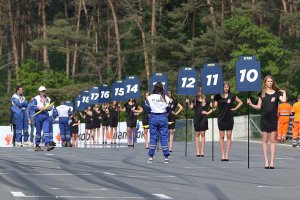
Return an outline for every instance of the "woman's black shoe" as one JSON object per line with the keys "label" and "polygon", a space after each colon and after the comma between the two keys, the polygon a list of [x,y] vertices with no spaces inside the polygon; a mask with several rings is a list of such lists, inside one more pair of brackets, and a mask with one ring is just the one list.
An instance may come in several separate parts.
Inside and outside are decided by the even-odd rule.
{"label": "woman's black shoe", "polygon": [[200,157],[200,155],[196,155],[196,157]]}
{"label": "woman's black shoe", "polygon": [[199,155],[202,157],[204,157],[204,155]]}
{"label": "woman's black shoe", "polygon": [[221,159],[221,161],[226,161],[226,159]]}
{"label": "woman's black shoe", "polygon": [[269,169],[275,169],[275,167],[274,166],[270,166]]}
{"label": "woman's black shoe", "polygon": [[265,166],[265,169],[269,169],[269,166]]}

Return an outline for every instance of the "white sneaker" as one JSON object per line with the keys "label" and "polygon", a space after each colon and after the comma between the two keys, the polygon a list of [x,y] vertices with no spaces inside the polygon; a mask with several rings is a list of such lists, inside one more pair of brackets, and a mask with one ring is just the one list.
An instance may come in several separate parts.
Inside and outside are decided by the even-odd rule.
{"label": "white sneaker", "polygon": [[169,163],[169,158],[167,157],[166,156],[164,160],[166,164]]}
{"label": "white sneaker", "polygon": [[148,163],[152,163],[153,161],[153,157],[149,157],[148,162]]}
{"label": "white sneaker", "polygon": [[42,141],[39,146],[44,147],[45,145],[44,141],[43,143]]}
{"label": "white sneaker", "polygon": [[20,142],[16,142],[15,145],[17,147],[22,147],[24,145]]}
{"label": "white sneaker", "polygon": [[25,146],[28,147],[32,145],[31,142],[27,141],[23,143],[24,148]]}

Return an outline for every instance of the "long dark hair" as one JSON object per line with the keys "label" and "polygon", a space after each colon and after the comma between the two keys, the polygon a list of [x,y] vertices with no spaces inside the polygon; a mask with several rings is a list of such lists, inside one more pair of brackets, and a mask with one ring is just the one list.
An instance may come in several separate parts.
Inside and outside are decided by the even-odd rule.
{"label": "long dark hair", "polygon": [[153,88],[153,92],[151,93],[155,94],[159,94],[160,92],[161,96],[161,100],[162,98],[166,103],[165,94],[165,93],[163,85],[161,82],[157,82],[154,86]]}

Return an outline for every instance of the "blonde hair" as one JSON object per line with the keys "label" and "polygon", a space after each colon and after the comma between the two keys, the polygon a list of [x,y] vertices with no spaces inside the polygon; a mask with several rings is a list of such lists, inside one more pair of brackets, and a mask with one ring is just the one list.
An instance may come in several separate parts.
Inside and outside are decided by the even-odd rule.
{"label": "blonde hair", "polygon": [[265,97],[266,90],[267,86],[266,88],[266,83],[267,79],[271,79],[273,81],[272,88],[273,90],[277,92],[277,91],[281,90],[280,89],[274,79],[271,75],[267,75],[264,79],[264,80],[261,93],[263,94],[260,96]]}

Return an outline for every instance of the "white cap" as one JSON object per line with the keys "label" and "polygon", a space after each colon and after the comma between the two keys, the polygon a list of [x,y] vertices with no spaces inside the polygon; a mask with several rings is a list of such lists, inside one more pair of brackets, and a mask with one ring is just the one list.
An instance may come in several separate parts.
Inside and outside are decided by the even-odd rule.
{"label": "white cap", "polygon": [[46,91],[46,88],[44,86],[40,86],[39,89],[40,93],[42,91]]}

